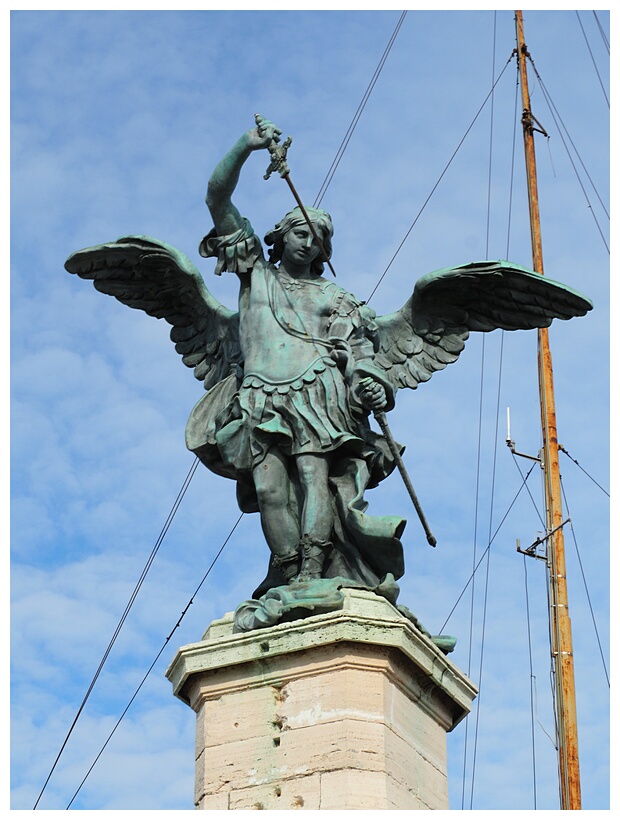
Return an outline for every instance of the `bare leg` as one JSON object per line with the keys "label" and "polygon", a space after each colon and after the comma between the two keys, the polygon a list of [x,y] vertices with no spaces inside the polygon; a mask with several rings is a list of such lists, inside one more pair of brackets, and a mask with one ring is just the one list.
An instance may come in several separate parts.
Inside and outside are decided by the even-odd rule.
{"label": "bare leg", "polygon": [[330,542],[334,521],[328,483],[329,467],[329,457],[317,454],[306,454],[298,457],[296,462],[304,499],[301,526],[302,538],[300,542],[301,566],[299,580],[306,581],[320,579],[323,575],[324,564],[332,546]]}
{"label": "bare leg", "polygon": [[303,495],[303,504],[301,520],[301,533],[321,541],[329,541],[332,535],[333,521],[333,513],[328,485],[329,467],[329,456],[311,453],[297,456],[296,463]]}
{"label": "bare leg", "polygon": [[299,523],[289,507],[289,489],[290,479],[283,454],[277,450],[270,449],[263,461],[252,471],[258,498],[262,528],[268,544],[274,556],[281,558],[288,557],[297,547],[301,536]]}

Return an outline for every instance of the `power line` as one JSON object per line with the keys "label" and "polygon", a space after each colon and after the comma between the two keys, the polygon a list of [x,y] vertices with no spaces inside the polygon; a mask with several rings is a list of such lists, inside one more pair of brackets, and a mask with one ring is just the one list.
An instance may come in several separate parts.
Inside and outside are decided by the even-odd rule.
{"label": "power line", "polygon": [[361,116],[378,79],[397,36],[404,21],[407,11],[403,11],[367,88],[350,125],[340,145],[314,202],[314,207],[317,208],[320,204],[330,184]]}
{"label": "power line", "polygon": [[[502,332],[501,339],[496,408],[495,433],[495,438],[493,450],[493,463],[491,483],[491,495],[489,513],[489,530],[486,537],[490,540],[491,532],[496,473],[498,426],[503,354],[504,333]],[[492,92],[491,101],[487,193],[487,226],[485,252],[485,258],[489,256],[489,238],[491,207],[491,193],[494,121],[494,96]],[[478,679],[478,686],[482,691],[482,682],[487,610],[491,550],[487,554],[483,602],[482,625]],[[470,798],[470,811],[473,807],[479,726],[481,702],[478,698],[476,709],[476,714],[474,738]],[[493,70],[492,80],[494,80],[497,12],[494,13],[493,52],[492,66]],[[482,403],[480,409],[480,425],[482,421]]]}
{"label": "power line", "polygon": [[[475,574],[478,525],[481,453],[482,449],[481,441],[482,435],[483,395],[485,348],[485,339],[483,335],[481,349],[480,379],[479,398],[477,454],[474,517],[474,528],[472,550],[472,562],[473,572]],[[475,575],[473,575],[471,587],[468,654],[467,675],[470,676],[471,670],[473,647],[473,628],[475,593]],[[465,788],[469,731],[469,719],[465,723],[465,733],[464,742],[462,788],[461,793],[461,810],[464,810],[465,796]]]}
{"label": "power line", "polygon": [[442,634],[460,601],[461,600],[479,567],[504,523],[512,508],[516,502],[530,475],[536,465],[532,465],[523,480],[521,485],[507,509],[492,537],[462,590],[445,620],[438,634]]}
{"label": "power line", "polygon": [[[101,671],[127,617],[140,588],[144,580],[189,484],[200,461],[196,458],[170,515],[150,556],[105,653],[97,671],[81,704],[36,802],[33,809],[36,809],[44,791],[57,765],[76,724],[83,710]],[[407,13],[405,10],[401,15],[387,46],[368,86],[361,102],[332,163],[315,202],[315,207],[317,207],[330,184],[375,85],[378,79]],[[157,656],[134,695],[119,719],[110,736],[97,756],[86,776],[87,777],[103,752],[108,743],[168,642],[169,636]],[[242,514],[227,537],[221,549],[227,544],[241,518]],[[76,792],[67,809],[78,794]],[[220,550],[213,563],[217,560],[222,550]],[[207,577],[205,576],[198,589]]]}
{"label": "power line", "polygon": [[402,248],[438,186],[457,154],[465,140],[481,113],[512,59],[514,55],[513,52],[493,86],[485,98],[483,102],[446,165],[437,180],[424,202],[384,271],[381,275],[366,301],[369,302],[385,277],[388,271]]}
{"label": "power line", "polygon": [[597,75],[604,96],[607,103],[608,109],[610,106],[610,102],[607,94],[600,74],[591,48],[584,28],[580,18],[579,11],[576,11],[577,18],[589,53],[593,63],[595,71]]}
{"label": "power line", "polygon": [[[472,554],[472,565],[475,565],[477,541],[477,527],[479,503],[480,469],[482,441],[483,395],[486,341],[483,335],[482,344],[482,353],[480,365],[480,383],[476,483],[474,539]],[[485,258],[488,258],[489,247],[491,212],[494,118],[494,107],[495,97],[491,94],[487,183],[487,200]],[[482,623],[482,630],[478,682],[479,688],[481,688],[488,585],[490,552],[488,552]],[[480,709],[480,697],[476,702],[476,716],[473,746],[471,783],[469,808],[472,809],[475,779],[477,744]],[[475,595],[475,577],[471,591],[468,672],[470,674],[473,639],[473,626]],[[465,729],[462,795],[461,809],[464,809],[465,785],[465,774],[470,720],[467,720]],[[494,12],[493,25],[493,41],[491,65],[492,71],[491,82],[494,89],[496,53],[496,32],[497,12]],[[500,382],[501,380],[501,363],[500,365]]]}
{"label": "power line", "polygon": [[[493,451],[493,462],[491,482],[491,493],[489,511],[489,529],[488,533],[489,547],[491,543],[491,533],[497,462],[497,452],[502,371],[503,361],[503,347],[504,335],[502,331],[501,339],[497,391],[494,444]],[[490,548],[487,554],[485,580],[480,657],[478,680],[479,689],[482,689],[482,680],[484,649],[485,642],[488,595],[490,571],[490,561],[491,553]],[[473,802],[475,779],[475,766],[476,762],[480,709],[479,704],[476,710],[476,723],[475,727],[473,761],[470,802],[470,811],[473,807]]]}
{"label": "power line", "polygon": [[599,30],[600,35],[603,41],[606,48],[608,55],[610,52],[610,44],[606,34],[598,18],[597,12],[593,9],[593,14]]}
{"label": "power line", "polygon": [[580,162],[593,189],[606,215],[609,219],[609,211],[605,206],[572,140],[546,88],[544,83],[537,70],[531,57],[529,57],[534,72],[539,81],[542,92],[546,100],[564,146],[568,157],[576,176],[587,204],[606,248],[609,254],[610,249],[593,209],[581,178],[568,148],[561,129],[558,124],[558,120],[562,125],[579,161]]}
{"label": "power line", "polygon": [[[608,686],[610,686],[610,680],[600,639],[588,587],[573,525],[571,519],[570,524],[570,528],[573,536],[573,540],[582,578],[591,616],[604,671]],[[568,503],[565,492],[564,486],[562,483],[562,490],[568,518],[570,519],[570,513]]]}
{"label": "power line", "polygon": [[574,459],[562,445],[558,445],[558,449],[566,455],[575,465],[579,467],[590,480],[606,495],[610,498],[610,493],[601,486],[579,463],[576,459]]}
{"label": "power line", "polygon": [[[563,139],[561,130],[558,125],[558,121],[562,126],[579,162],[580,163],[605,214],[608,220],[611,217],[608,209],[599,193],[597,188],[588,171],[586,166],[559,113],[542,79],[539,77],[541,88],[544,96],[550,109],[566,151],[570,160],[570,153]],[[573,167],[578,178],[579,176],[573,163]],[[584,187],[582,184],[582,191]]]}
{"label": "power line", "polygon": [[188,610],[214,566],[244,515],[245,514],[241,513],[197,587],[181,614],[176,624],[164,642],[162,646],[122,713],[87,772],[66,808],[69,809],[101,756],[142,687],[175,632],[179,627]]}
{"label": "power line", "polygon": [[224,542],[188,603],[182,612],[176,624],[164,642],[162,646],[127,705],[87,772],[66,808],[69,809],[101,756],[142,687],[175,632],[179,627],[184,617],[201,587],[208,576],[227,543],[243,516],[243,512],[235,524]]}
{"label": "power line", "polygon": [[510,259],[510,247],[512,216],[512,211],[514,187],[516,142],[517,132],[518,104],[519,92],[519,74],[517,70],[516,75],[513,122],[513,135],[511,155],[511,165],[508,201],[507,229],[506,240],[506,259]]}
{"label": "power line", "polygon": [[32,809],[36,809],[73,731],[94,687],[123,626],[149,570],[177,511],[180,504],[187,490],[200,460],[196,457],[185,479],[168,516],[128,602],[94,676],[83,699],[42,788]]}

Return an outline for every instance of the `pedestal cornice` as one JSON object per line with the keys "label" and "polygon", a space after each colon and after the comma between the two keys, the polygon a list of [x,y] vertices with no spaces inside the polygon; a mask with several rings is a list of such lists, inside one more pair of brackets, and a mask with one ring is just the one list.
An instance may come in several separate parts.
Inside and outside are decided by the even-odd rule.
{"label": "pedestal cornice", "polygon": [[[209,696],[208,678],[203,674],[219,670],[218,691],[235,689],[242,677],[244,687],[248,687],[248,675],[239,675],[239,667],[249,663],[257,668],[251,676],[261,686],[271,678],[276,682],[281,676],[280,666],[272,662],[284,656],[291,658],[318,648],[346,644],[356,645],[361,650],[365,645],[396,651],[395,657],[409,661],[417,674],[397,677],[410,683],[416,681],[415,689],[437,687],[441,693],[441,701],[450,701],[450,718],[445,728],[448,732],[467,715],[478,690],[429,638],[423,634],[387,600],[367,591],[346,589],[343,608],[337,611],[288,622],[246,633],[233,633],[233,612],[213,622],[201,641],[180,647],[165,674],[173,686],[174,694],[197,711],[200,707],[198,700]],[[192,690],[192,680],[201,675],[200,695]],[[320,663],[328,666],[335,662],[329,652]],[[363,664],[364,653],[358,653],[357,664]],[[302,668],[296,674],[303,674]]]}

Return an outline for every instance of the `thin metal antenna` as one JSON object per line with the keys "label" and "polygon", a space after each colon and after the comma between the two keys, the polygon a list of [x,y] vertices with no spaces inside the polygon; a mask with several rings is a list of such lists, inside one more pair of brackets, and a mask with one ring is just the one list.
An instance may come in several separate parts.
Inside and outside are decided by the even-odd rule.
{"label": "thin metal antenna", "polygon": [[523,453],[517,451],[515,443],[511,438],[510,423],[510,409],[511,408],[507,407],[507,434],[506,443],[513,455],[518,456],[535,461],[542,463],[541,455],[533,456]]}

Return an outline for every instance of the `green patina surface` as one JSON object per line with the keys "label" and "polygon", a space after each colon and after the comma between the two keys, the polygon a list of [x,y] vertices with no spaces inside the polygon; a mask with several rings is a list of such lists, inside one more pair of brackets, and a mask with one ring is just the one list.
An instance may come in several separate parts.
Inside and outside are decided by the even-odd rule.
{"label": "green patina surface", "polygon": [[[269,555],[268,573],[252,595],[254,603],[275,589],[246,619],[249,629],[295,611],[337,608],[342,582],[391,597],[390,584],[405,572],[401,538],[406,522],[402,516],[372,516],[367,513],[366,491],[382,482],[395,468],[394,448],[370,426],[371,415],[392,411],[399,388],[414,388],[457,359],[471,331],[531,329],[548,326],[554,318],[566,319],[585,314],[592,306],[587,297],[511,262],[476,262],[421,276],[404,306],[382,317],[323,273],[325,258],[331,255],[333,227],[330,215],[319,208],[293,209],[264,238],[269,253],[231,200],[244,165],[253,152],[272,150],[280,140],[281,129],[257,116],[257,125],[244,134],[217,165],[208,184],[207,203],[214,226],[200,244],[200,255],[216,259],[215,274],[228,272],[239,277],[239,298],[236,310],[224,307],[211,295],[195,265],[179,250],[146,236],[131,236],[73,253],[66,262],[67,271],[93,281],[98,290],[172,324],[171,338],[183,360],[206,388],[187,421],[186,444],[212,472],[235,481],[240,510],[259,513]],[[334,580],[317,595],[315,581]]]}

